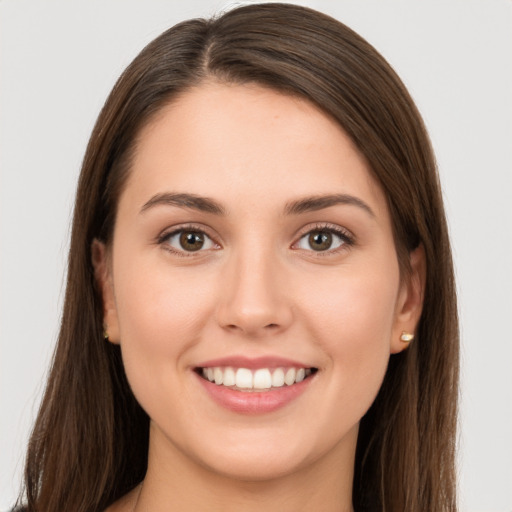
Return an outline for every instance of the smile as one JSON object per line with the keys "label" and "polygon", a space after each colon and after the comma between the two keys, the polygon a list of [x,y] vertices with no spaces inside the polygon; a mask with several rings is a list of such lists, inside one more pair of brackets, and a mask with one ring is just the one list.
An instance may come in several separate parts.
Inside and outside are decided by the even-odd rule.
{"label": "smile", "polygon": [[207,367],[197,368],[196,372],[206,380],[217,385],[238,391],[253,392],[269,391],[274,388],[281,388],[285,386],[291,386],[301,382],[317,371],[316,368],[303,368],[287,367],[250,369],[241,367],[240,368],[216,366],[214,367]]}

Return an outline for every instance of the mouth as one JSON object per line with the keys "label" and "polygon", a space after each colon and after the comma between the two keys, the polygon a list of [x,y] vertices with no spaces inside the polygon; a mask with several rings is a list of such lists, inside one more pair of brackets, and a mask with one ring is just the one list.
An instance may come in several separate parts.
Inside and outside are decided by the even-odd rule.
{"label": "mouth", "polygon": [[243,392],[265,392],[293,386],[310,378],[319,370],[313,367],[295,367],[259,368],[251,369],[242,367],[222,366],[209,366],[207,367],[197,367],[194,370],[201,378],[220,387]]}

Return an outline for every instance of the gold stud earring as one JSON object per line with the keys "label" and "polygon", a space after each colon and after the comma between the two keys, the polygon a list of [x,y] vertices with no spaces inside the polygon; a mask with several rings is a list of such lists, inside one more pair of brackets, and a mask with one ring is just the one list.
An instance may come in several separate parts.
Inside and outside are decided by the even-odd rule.
{"label": "gold stud earring", "polygon": [[413,341],[415,337],[415,335],[404,331],[401,333],[400,340],[401,341],[405,343],[409,343]]}
{"label": "gold stud earring", "polygon": [[106,326],[104,326],[103,330],[103,334],[104,340],[108,341],[109,340],[109,336],[108,331]]}

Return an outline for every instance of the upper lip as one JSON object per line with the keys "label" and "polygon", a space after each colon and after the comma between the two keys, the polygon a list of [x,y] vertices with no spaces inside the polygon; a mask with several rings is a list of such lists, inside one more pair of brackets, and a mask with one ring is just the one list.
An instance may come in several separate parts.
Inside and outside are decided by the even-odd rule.
{"label": "upper lip", "polygon": [[311,365],[302,363],[291,359],[275,356],[262,356],[254,358],[250,358],[246,356],[241,356],[235,355],[202,362],[196,365],[196,368],[221,367],[229,367],[253,369],[264,368],[292,367],[299,368],[312,368]]}

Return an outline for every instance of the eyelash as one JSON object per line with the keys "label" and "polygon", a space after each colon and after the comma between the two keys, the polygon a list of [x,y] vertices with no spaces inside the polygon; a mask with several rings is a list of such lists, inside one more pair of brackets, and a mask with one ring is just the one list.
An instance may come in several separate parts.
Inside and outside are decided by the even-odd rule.
{"label": "eyelash", "polygon": [[215,246],[220,247],[218,243],[214,241],[212,237],[208,235],[204,227],[192,224],[188,224],[177,227],[171,231],[162,233],[156,240],[157,244],[163,246],[164,249],[179,257],[192,257],[198,253],[205,252],[200,249],[196,251],[192,251],[178,250],[170,246],[168,243],[171,238],[181,233],[197,233],[203,235],[215,245]]}
{"label": "eyelash", "polygon": [[308,226],[303,230],[298,239],[291,247],[295,246],[308,235],[315,232],[328,233],[337,236],[342,242],[340,246],[333,249],[328,249],[324,251],[316,251],[313,249],[305,250],[308,252],[313,253],[315,257],[326,257],[331,256],[340,252],[345,251],[355,244],[355,238],[349,231],[337,225],[326,223],[318,223],[312,227]]}
{"label": "eyelash", "polygon": [[[312,253],[317,257],[324,257],[338,253],[347,249],[355,244],[354,236],[348,231],[339,226],[326,223],[319,223],[311,227],[310,225],[303,229],[297,241],[292,244],[292,249],[305,237],[315,232],[327,233],[332,234],[339,238],[342,242],[340,246],[333,249],[328,249],[324,251],[316,251],[313,249],[304,249],[296,248],[296,250],[303,250]],[[198,233],[205,236],[208,240],[218,248],[221,246],[205,231],[204,227],[192,224],[188,224],[177,227],[169,232],[165,232],[158,236],[156,242],[174,255],[181,257],[193,257],[198,253],[206,251],[200,249],[196,251],[177,250],[169,245],[168,243],[171,238],[181,233]]]}

